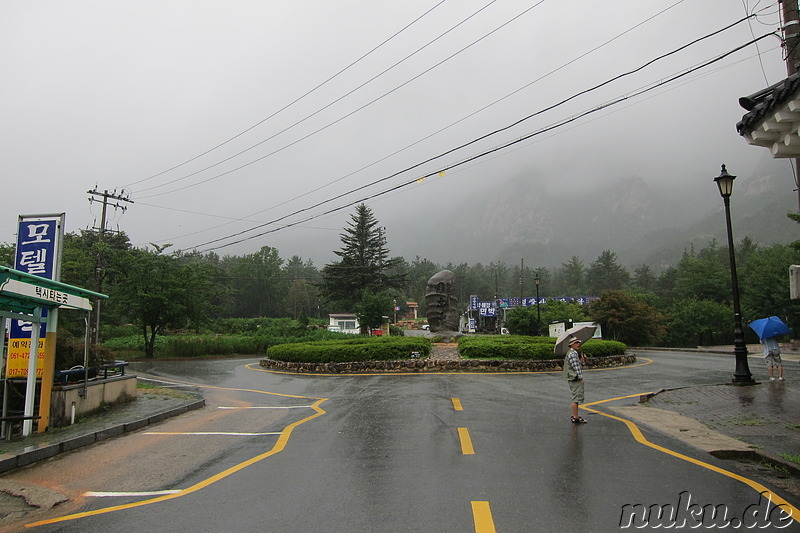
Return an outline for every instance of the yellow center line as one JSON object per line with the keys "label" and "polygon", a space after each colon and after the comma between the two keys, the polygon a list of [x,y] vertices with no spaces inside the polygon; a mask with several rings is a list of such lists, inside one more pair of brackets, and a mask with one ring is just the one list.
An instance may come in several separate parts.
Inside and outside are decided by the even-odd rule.
{"label": "yellow center line", "polygon": [[492,517],[490,506],[488,501],[471,501],[475,529],[475,533],[496,533],[496,531]]}
{"label": "yellow center line", "polygon": [[[44,520],[27,524],[23,527],[28,528],[51,524],[128,509],[144,506],[179,498],[200,490],[209,486],[256,463],[283,451],[287,445],[294,429],[303,424],[326,413],[320,406],[327,398],[319,398],[311,407],[316,413],[290,424],[281,431],[276,443],[269,451],[253,457],[176,493],[168,494],[142,501],[68,515],[52,519]],[[273,394],[286,397],[313,399],[317,398],[272,393],[264,391],[248,390],[249,392],[256,392],[264,394]],[[225,389],[224,387],[207,386],[201,385],[208,388]],[[246,390],[248,389],[227,389],[231,390]]]}
{"label": "yellow center line", "polygon": [[463,411],[463,408],[459,399],[457,398],[452,398],[452,402],[455,410],[458,411]]}
{"label": "yellow center line", "polygon": [[624,423],[636,441],[653,449],[715,472],[746,484],[760,494],[768,496],[775,506],[780,508],[791,517],[800,517],[800,510],[774,492],[757,482],[721,468],[679,453],[648,441],[636,424],[629,420],[593,409],[587,405],[596,405],[622,399],[637,397],[650,393],[643,393],[584,404],[581,408]]}
{"label": "yellow center line", "polygon": [[461,444],[462,454],[467,455],[471,455],[475,453],[469,433],[467,428],[459,427],[458,432],[460,439]]}

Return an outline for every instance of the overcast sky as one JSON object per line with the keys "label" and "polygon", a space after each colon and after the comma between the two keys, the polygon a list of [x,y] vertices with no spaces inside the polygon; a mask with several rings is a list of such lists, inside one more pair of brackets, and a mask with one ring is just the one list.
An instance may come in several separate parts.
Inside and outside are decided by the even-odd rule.
{"label": "overcast sky", "polygon": [[[169,0],[128,2],[7,0],[0,5],[0,166],[2,185],[0,242],[13,242],[18,215],[66,212],[66,231],[78,231],[100,224],[100,204],[88,202],[88,189],[115,191],[133,200],[125,211],[109,209],[109,226],[127,232],[135,246],[170,243],[177,249],[242,255],[273,245],[284,259],[296,254],[322,265],[340,245],[338,235],[354,207],[341,207],[396,187],[394,191],[366,201],[389,233],[401,231],[404,217],[451,204],[469,191],[527,173],[546,176],[551,187],[595,187],[611,177],[634,175],[679,186],[687,180],[710,180],[723,162],[739,177],[750,171],[767,150],[747,145],[734,128],[743,113],[736,100],[783,79],[787,74],[778,37],[768,37],[695,72],[643,94],[635,94],[779,29],[778,1],[730,0],[574,0],[406,0],[402,2],[294,0],[290,2]],[[759,15],[595,90],[579,94],[755,13]],[[627,95],[630,99],[580,118],[581,114]],[[504,144],[534,134],[531,138],[503,149]],[[330,238],[330,247],[319,246],[320,235]],[[497,147],[497,152],[463,163]],[[541,130],[575,119],[546,133]],[[469,147],[445,153],[473,140]]]}

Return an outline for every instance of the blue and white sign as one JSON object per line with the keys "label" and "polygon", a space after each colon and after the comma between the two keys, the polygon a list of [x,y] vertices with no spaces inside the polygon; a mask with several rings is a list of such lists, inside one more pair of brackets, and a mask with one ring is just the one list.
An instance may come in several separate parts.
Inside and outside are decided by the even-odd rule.
{"label": "blue and white sign", "polygon": [[[63,227],[64,213],[57,215],[27,216],[19,216],[15,261],[15,269],[30,274],[44,278],[59,281],[61,241],[63,233]],[[31,323],[17,320],[11,320],[10,339],[29,339],[31,332]],[[45,324],[43,324],[41,334],[42,338],[45,333]]]}

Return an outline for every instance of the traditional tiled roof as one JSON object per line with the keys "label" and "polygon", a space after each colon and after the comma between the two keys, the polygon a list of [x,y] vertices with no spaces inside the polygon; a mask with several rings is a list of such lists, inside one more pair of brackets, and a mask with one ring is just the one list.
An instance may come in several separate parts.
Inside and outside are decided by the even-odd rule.
{"label": "traditional tiled roof", "polygon": [[748,111],[736,125],[737,131],[751,144],[770,148],[774,158],[800,157],[800,137],[797,132],[800,127],[800,73],[797,73],[772,86],[747,97],[740,98],[738,103]]}

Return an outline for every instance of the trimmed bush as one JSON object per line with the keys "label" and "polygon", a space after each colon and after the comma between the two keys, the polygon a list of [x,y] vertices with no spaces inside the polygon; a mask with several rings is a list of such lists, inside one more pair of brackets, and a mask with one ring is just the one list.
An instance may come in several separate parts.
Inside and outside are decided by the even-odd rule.
{"label": "trimmed bush", "polygon": [[[561,358],[553,354],[555,338],[547,337],[503,336],[466,336],[459,339],[459,351],[462,357],[481,359],[517,359],[548,360]],[[597,339],[591,339],[582,346],[582,351],[589,356],[596,356],[623,355],[628,348],[625,344],[614,341],[605,341]]]}
{"label": "trimmed bush", "polygon": [[357,337],[345,340],[284,344],[272,346],[267,349],[266,356],[270,359],[289,362],[305,362],[312,363],[403,360],[412,358],[415,351],[419,357],[427,357],[431,349],[431,343],[429,339],[418,337]]}
{"label": "trimmed bush", "polygon": [[[216,334],[194,335],[188,334],[156,336],[155,353],[157,357],[173,357],[184,358],[208,356],[247,355],[263,355],[269,346],[280,344],[324,340],[351,339],[352,335],[312,329],[290,332],[272,329],[269,334],[259,335],[248,333],[230,335]],[[141,334],[109,339],[102,346],[116,352],[144,352],[144,340]]]}

